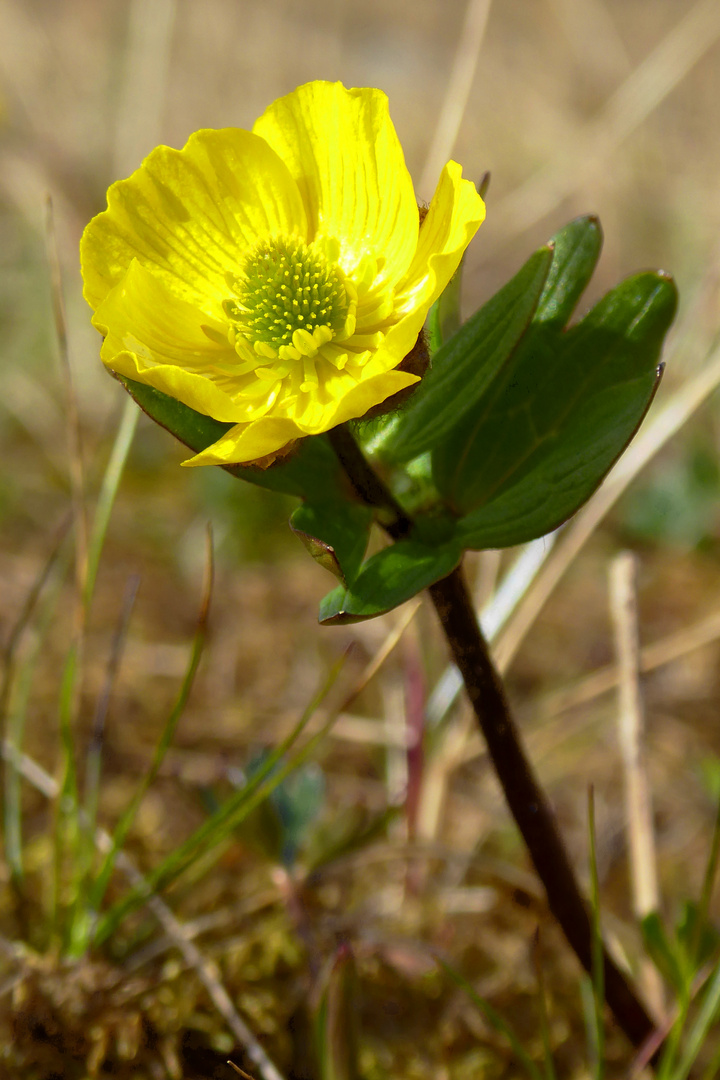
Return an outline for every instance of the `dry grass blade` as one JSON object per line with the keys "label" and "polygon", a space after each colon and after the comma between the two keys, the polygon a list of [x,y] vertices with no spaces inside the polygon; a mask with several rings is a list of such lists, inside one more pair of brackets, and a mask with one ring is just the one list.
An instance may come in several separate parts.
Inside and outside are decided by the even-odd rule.
{"label": "dry grass blade", "polygon": [[159,139],[162,116],[165,100],[172,37],[177,7],[176,0],[132,0],[128,12],[127,43],[124,56],[124,67],[116,128],[113,166],[114,176],[123,176],[136,167]]}
{"label": "dry grass blade", "polygon": [[92,733],[86,756],[85,801],[86,810],[91,827],[94,828],[100,788],[100,775],[106,720],[115,685],[126,640],[131,616],[139,585],[139,576],[134,576],[127,582],[120,618],[113,637],[102,687],[97,702],[92,724]]}
{"label": "dry grass blade", "polygon": [[470,93],[491,6],[491,0],[468,0],[462,28],[441,111],[418,187],[421,193],[432,192],[442,168],[451,156],[462,122]]}
{"label": "dry grass blade", "polygon": [[[622,552],[613,560],[610,570],[610,603],[620,677],[618,701],[618,732],[625,786],[625,800],[629,845],[630,870],[634,910],[639,920],[659,909],[659,899],[652,806],[644,742],[644,710],[640,680],[639,638],[635,576],[635,558],[630,552]],[[664,1014],[663,984],[658,971],[647,959],[640,970],[640,981],[656,1019]]]}
{"label": "dry grass blade", "polygon": [[365,688],[384,663],[400,641],[405,631],[413,620],[421,604],[420,598],[416,598],[409,603],[405,605],[396,623],[356,681],[339,708],[338,712],[346,712],[350,706]]}
{"label": "dry grass blade", "polygon": [[529,228],[558,207],[563,200],[599,169],[605,169],[610,155],[678,85],[698,61],[715,43],[720,35],[720,7],[715,0],[699,0],[640,65],[639,64],[609,99],[598,117],[567,140],[567,150],[558,152],[552,161],[498,203],[492,210],[496,234],[504,243],[511,236]]}
{"label": "dry grass blade", "polygon": [[66,316],[61,273],[54,222],[52,198],[48,194],[46,202],[46,236],[48,261],[50,270],[53,313],[62,372],[65,384],[67,427],[70,475],[75,529],[76,579],[78,595],[77,617],[79,634],[83,623],[83,609],[82,602],[87,574],[88,550],[88,538],[85,511],[85,491],[79,416],[69,356]]}
{"label": "dry grass blade", "polygon": [[554,9],[559,26],[572,46],[578,61],[591,67],[598,76],[613,81],[625,76],[631,66],[627,51],[603,0],[550,0],[550,5]]}
{"label": "dry grass blade", "polygon": [[[720,639],[720,611],[716,611],[703,619],[642,648],[639,657],[639,669],[642,674],[646,674],[687,655],[693,651]],[[539,717],[545,719],[587,703],[617,687],[620,679],[619,667],[609,665],[593,672],[571,685],[549,693],[534,704],[534,712]]]}
{"label": "dry grass blade", "polygon": [[71,521],[70,515],[66,515],[54,532],[50,553],[35,580],[26,598],[19,615],[12,628],[2,654],[2,680],[0,684],[0,720],[4,717],[17,649],[35,611],[41,594],[56,564]]}
{"label": "dry grass blade", "polygon": [[231,1061],[226,1062],[235,1072],[246,1080],[255,1080],[251,1076]]}

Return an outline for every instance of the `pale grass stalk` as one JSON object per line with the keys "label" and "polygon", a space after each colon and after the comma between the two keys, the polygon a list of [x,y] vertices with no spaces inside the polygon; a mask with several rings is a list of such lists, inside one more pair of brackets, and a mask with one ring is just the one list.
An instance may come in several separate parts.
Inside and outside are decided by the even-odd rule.
{"label": "pale grass stalk", "polygon": [[476,607],[480,613],[490,605],[496,592],[500,576],[503,551],[496,549],[488,549],[478,553],[477,560],[477,566],[473,588],[474,598]]}
{"label": "pale grass stalk", "polygon": [[551,554],[494,644],[494,659],[502,675],[507,671],[528,631],[558,582],[598,525],[617,502],[641,470],[696,412],[720,384],[720,340],[716,340],[702,368],[686,380],[662,409],[646,423],[591,501],[583,508],[563,531]]}
{"label": "pale grass stalk", "polygon": [[[476,728],[470,710],[466,706],[440,736],[425,764],[421,795],[418,808],[417,831],[418,839],[430,842],[437,839],[441,830],[442,818],[452,773],[462,758],[466,744]],[[479,552],[473,591],[475,607],[481,612],[489,607],[498,593],[497,586],[503,553],[497,549]],[[447,671],[454,672],[460,686],[461,682],[458,669],[451,665]]]}
{"label": "pale grass stalk", "polygon": [[491,0],[468,0],[462,27],[441,110],[422,174],[417,187],[422,196],[433,192],[442,169],[452,153],[464,116],[477,66],[491,5]]}
{"label": "pale grass stalk", "polygon": [[558,23],[574,50],[577,60],[584,66],[589,65],[594,73],[605,80],[615,80],[625,76],[631,67],[630,59],[621,37],[603,0],[549,0],[556,15]]}
{"label": "pale grass stalk", "polygon": [[[381,689],[384,719],[382,725],[385,741],[385,779],[388,806],[396,806],[402,804],[408,784],[407,733],[404,684],[401,677],[394,672],[383,683]],[[400,819],[394,823],[395,836],[401,829],[405,840],[407,821]]]}
{"label": "pale grass stalk", "polygon": [[[120,851],[115,854],[116,865],[133,887],[145,892],[144,902],[183,957],[188,966],[193,969],[205,987],[214,1006],[225,1021],[229,1029],[242,1046],[264,1080],[284,1080],[282,1075],[238,1012],[220,978],[216,965],[206,959],[192,939],[192,935],[159,896],[150,892],[143,876],[125,852]],[[11,760],[14,768],[42,794],[50,800],[56,800],[60,791],[59,783],[27,754],[19,753],[5,742],[2,748],[3,757]],[[97,849],[104,854],[111,852],[114,846],[113,838],[105,829],[97,828],[94,833]]]}
{"label": "pale grass stalk", "polygon": [[[645,737],[644,703],[640,679],[640,656],[636,585],[636,562],[633,553],[621,552],[611,563],[609,577],[609,598],[619,672],[618,715],[618,737],[625,787],[625,805],[629,847],[630,876],[634,911],[639,921],[659,909],[659,896],[651,790],[648,776]],[[657,1021],[665,1014],[665,996],[660,973],[648,957],[644,956],[639,973],[640,985]]]}
{"label": "pale grass stalk", "polygon": [[498,238],[495,245],[507,243],[510,237],[530,228],[555,209],[594,174],[606,171],[612,155],[620,144],[631,135],[678,85],[720,37],[720,4],[715,0],[698,0],[695,4],[609,98],[597,118],[576,131],[554,150],[553,159],[493,207],[494,236]]}
{"label": "pale grass stalk", "polygon": [[364,689],[387,659],[399,642],[407,628],[412,622],[420,607],[422,602],[420,597],[416,597],[402,608],[396,622],[359,677],[342,706],[345,711],[349,705]]}
{"label": "pale grass stalk", "polygon": [[124,54],[124,67],[115,130],[115,141],[113,157],[113,177],[125,176],[139,165],[141,161],[159,141],[165,101],[173,32],[177,11],[177,0],[131,0],[128,10],[127,39]]}
{"label": "pale grass stalk", "polygon": [[[342,740],[381,746],[407,747],[407,739],[404,724],[401,731],[386,727],[382,721],[353,716],[347,712],[349,707],[374,677],[394,650],[417,614],[422,602],[419,596],[401,607],[393,626],[355,682],[342,704],[336,722],[329,735]],[[317,715],[308,725],[308,731],[316,732],[326,724],[326,715],[319,710]]]}
{"label": "pale grass stalk", "polygon": [[[646,674],[681,658],[720,639],[720,611],[715,611],[708,616],[684,628],[641,648],[639,658],[639,669],[642,674]],[[548,719],[587,703],[616,688],[621,680],[618,665],[611,664],[597,670],[568,686],[551,692],[539,699],[535,704],[534,713],[542,720]]]}

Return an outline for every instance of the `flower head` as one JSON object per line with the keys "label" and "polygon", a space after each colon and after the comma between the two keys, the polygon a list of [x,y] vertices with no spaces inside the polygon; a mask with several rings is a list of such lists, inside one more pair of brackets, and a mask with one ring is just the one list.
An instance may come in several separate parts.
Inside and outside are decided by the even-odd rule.
{"label": "flower head", "polygon": [[94,310],[93,324],[105,335],[100,357],[113,372],[151,386],[218,420],[234,424],[222,438],[184,464],[249,463],[277,453],[297,438],[319,433],[362,414],[418,380],[398,367],[416,342],[429,308],[447,284],[485,213],[482,200],[455,162],[447,163],[422,224],[402,149],[389,116],[386,95],[375,89],[347,89],[338,83],[312,82],[271,104],[250,132],[240,129],[200,130],[180,152],[160,145],[133,175],[108,189],[108,208],[88,224],[80,247],[86,298]]}

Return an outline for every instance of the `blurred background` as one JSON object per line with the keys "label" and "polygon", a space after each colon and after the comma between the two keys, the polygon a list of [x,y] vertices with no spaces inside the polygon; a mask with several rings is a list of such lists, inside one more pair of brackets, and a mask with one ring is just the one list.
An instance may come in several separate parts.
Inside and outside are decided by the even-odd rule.
{"label": "blurred background", "polygon": [[[47,253],[46,200],[52,198],[68,330],[68,351],[79,412],[85,497],[92,509],[124,404],[123,393],[98,362],[100,342],[81,294],[77,249],[83,226],[104,207],[107,186],[135,169],[157,142],[180,148],[198,127],[250,126],[270,101],[303,82],[320,78],[385,89],[420,201],[429,201],[442,164],[451,156],[476,180],[490,170],[487,219],[467,254],[463,303],[469,315],[560,225],[580,213],[598,213],[605,232],[604,254],[583,308],[623,276],[651,266],[672,272],[680,288],[681,311],[666,353],[667,373],[646,425],[659,418],[655,450],[633,466],[628,488],[559,562],[545,589],[527,582],[499,655],[540,776],[548,786],[582,876],[587,858],[586,796],[592,782],[597,803],[599,864],[608,913],[621,938],[631,913],[616,717],[613,633],[608,603],[608,567],[622,547],[638,553],[640,641],[657,647],[644,684],[660,885],[666,907],[698,892],[720,784],[720,481],[715,338],[720,326],[720,4],[715,0],[268,0],[0,0],[0,644],[7,642],[70,505],[73,465],[65,380],[59,358]],[[326,822],[400,803],[406,811],[381,840],[399,850],[411,836],[433,845],[443,872],[407,888],[405,863],[361,858],[316,901],[330,945],[341,931],[364,960],[368,1075],[469,1075],[480,1065],[503,1075],[489,1030],[444,998],[414,950],[417,940],[442,941],[495,1004],[520,1018],[533,993],[527,938],[543,914],[538,891],[463,708],[446,703],[422,765],[405,752],[414,717],[408,687],[431,697],[447,663],[430,612],[397,612],[356,628],[321,629],[316,605],[333,580],[309,560],[285,524],[293,502],[237,482],[218,469],[180,470],[185,451],[141,417],[109,529],[86,641],[78,740],[81,757],[130,579],[140,581],[105,731],[101,820],[115,821],[152,752],[184,671],[200,601],[206,523],[213,525],[218,570],[208,645],[194,693],[157,783],[144,803],[130,844],[141,865],[149,866],[203,819],[210,791],[283,735],[346,645],[356,643],[343,677],[351,683],[396,627],[408,625],[381,673],[339,721],[306,778],[307,820]],[[25,748],[52,773],[58,765],[57,686],[67,641],[73,583],[67,582],[29,698]],[[282,1061],[290,1061],[287,1003],[277,997],[278,970],[299,995],[304,964],[280,948],[258,963],[242,1006]],[[274,883],[272,865],[241,845],[208,880],[173,901],[194,914]],[[479,599],[487,599],[516,555],[472,557]],[[555,994],[571,1003],[574,969],[549,926]],[[43,863],[48,807],[27,788],[27,828]],[[556,1038],[572,1058],[572,1005],[556,1016]],[[258,948],[254,929],[238,937],[236,949]],[[411,809],[402,799],[409,777],[415,785]]]}

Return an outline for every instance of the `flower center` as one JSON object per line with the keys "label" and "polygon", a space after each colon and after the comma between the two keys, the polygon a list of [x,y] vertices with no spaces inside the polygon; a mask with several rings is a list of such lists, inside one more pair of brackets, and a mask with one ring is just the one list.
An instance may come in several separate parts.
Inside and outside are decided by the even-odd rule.
{"label": "flower center", "polygon": [[261,242],[246,258],[237,276],[229,276],[228,281],[236,297],[225,301],[223,308],[231,322],[237,351],[245,356],[249,345],[257,356],[290,360],[315,356],[322,347],[334,339],[344,339],[354,332],[357,295],[335,262],[338,252],[337,245],[329,241],[306,244],[297,237],[281,237]]}

